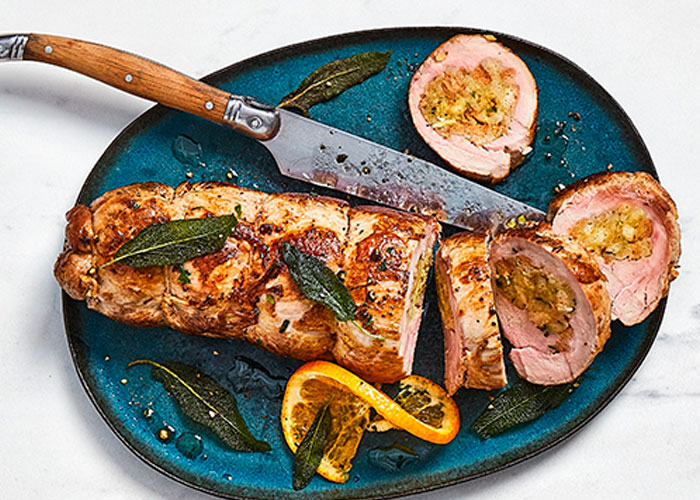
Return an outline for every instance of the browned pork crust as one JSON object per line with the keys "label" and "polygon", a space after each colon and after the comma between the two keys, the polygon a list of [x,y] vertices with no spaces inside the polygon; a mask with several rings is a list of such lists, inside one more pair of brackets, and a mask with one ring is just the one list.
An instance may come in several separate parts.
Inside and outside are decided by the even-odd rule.
{"label": "browned pork crust", "polygon": [[485,232],[468,232],[455,235],[442,241],[436,256],[436,281],[444,335],[445,367],[445,387],[451,395],[461,388],[496,389],[504,387],[507,383],[502,344],[494,304],[488,260],[488,247],[489,235]]}
{"label": "browned pork crust", "polygon": [[[410,374],[418,328],[423,309],[423,291],[432,256],[432,250],[440,230],[439,225],[433,217],[411,214],[377,206],[351,208],[349,216],[349,229],[344,262],[345,283],[358,307],[357,322],[362,328],[350,323],[338,324],[337,337],[333,350],[336,359],[343,359],[343,364],[362,377],[382,382],[393,382]],[[416,294],[418,300],[412,300],[411,294]]]}

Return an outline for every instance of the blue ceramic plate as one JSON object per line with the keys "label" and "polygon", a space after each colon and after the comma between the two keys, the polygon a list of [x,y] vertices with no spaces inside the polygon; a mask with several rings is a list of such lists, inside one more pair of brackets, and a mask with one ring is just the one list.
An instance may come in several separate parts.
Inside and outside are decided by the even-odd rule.
{"label": "blue ceramic plate", "polygon": [[[488,403],[488,392],[463,389],[455,396],[462,415],[462,428],[456,439],[447,446],[432,446],[398,431],[364,435],[347,485],[333,484],[317,476],[306,490],[296,494],[291,488],[292,456],[281,434],[279,415],[284,382],[300,362],[276,357],[243,342],[191,337],[166,328],[136,329],[111,321],[64,296],[65,327],[76,368],[90,398],[113,431],[136,455],[161,472],[192,487],[227,498],[384,498],[433,489],[488,474],[533,456],[571,435],[604,407],[632,376],[653,342],[663,314],[664,303],[643,323],[628,329],[615,322],[611,339],[586,373],[579,389],[561,405],[536,421],[485,441],[468,430],[472,421]],[[407,89],[412,73],[433,49],[456,33],[473,33],[470,29],[418,28],[353,33],[291,46],[238,63],[204,79],[229,92],[250,95],[271,105],[296,87],[307,74],[324,63],[362,51],[394,51],[385,71],[338,97],[311,109],[312,118],[443,165],[414,131],[407,107]],[[628,117],[610,95],[576,65],[549,50],[509,36],[496,34],[497,38],[521,57],[530,68],[540,89],[539,123],[534,149],[524,164],[494,189],[545,210],[556,187],[608,168],[615,170],[655,172],[648,151]],[[87,204],[107,190],[134,182],[159,181],[174,186],[184,181],[236,179],[239,184],[269,192],[312,191],[332,194],[280,176],[264,146],[200,118],[156,106],[134,121],[109,147],[85,182],[78,201]],[[184,417],[145,365],[126,368],[135,359],[184,362],[199,367],[237,395],[243,415],[256,436],[272,444],[272,452],[248,454],[229,451],[213,435]],[[416,357],[415,372],[441,382],[443,365],[441,324],[431,277]],[[411,448],[416,454],[397,451],[396,442]],[[169,440],[159,438],[161,429],[168,429]]]}

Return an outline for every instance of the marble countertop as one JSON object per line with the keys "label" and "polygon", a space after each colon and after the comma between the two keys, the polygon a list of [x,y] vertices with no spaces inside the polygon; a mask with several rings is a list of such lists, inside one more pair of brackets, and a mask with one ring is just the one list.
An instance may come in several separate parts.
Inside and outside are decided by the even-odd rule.
{"label": "marble countertop", "polygon": [[[253,55],[293,43],[337,33],[381,27],[446,25],[474,27],[511,34],[550,48],[577,63],[607,89],[631,117],[649,149],[663,184],[678,203],[684,244],[680,277],[673,283],[664,320],[654,346],[634,377],[604,411],[566,441],[533,459],[482,479],[416,496],[423,499],[489,498],[697,498],[700,458],[700,288],[695,281],[700,265],[694,260],[700,246],[698,214],[700,174],[692,154],[700,139],[694,119],[700,116],[699,80],[700,37],[696,34],[700,8],[696,2],[606,1],[576,2],[474,2],[458,0],[435,2],[354,1],[180,2],[91,2],[79,7],[64,2],[4,0],[0,28],[4,33],[45,32],[94,41],[135,52],[197,77]],[[154,471],[129,452],[107,427],[84,393],[72,364],[63,329],[59,288],[52,276],[52,265],[63,244],[64,214],[72,205],[87,174],[117,133],[151,104],[59,68],[32,63],[0,65],[0,239],[3,258],[0,262],[3,346],[0,352],[0,441],[3,446],[0,471],[3,498],[136,499],[209,498]]]}

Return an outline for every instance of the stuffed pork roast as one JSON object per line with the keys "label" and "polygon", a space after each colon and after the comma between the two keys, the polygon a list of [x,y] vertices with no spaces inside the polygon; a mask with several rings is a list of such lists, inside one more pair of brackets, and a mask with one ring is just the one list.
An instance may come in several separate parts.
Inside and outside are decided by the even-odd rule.
{"label": "stuffed pork roast", "polygon": [[538,104],[538,90],[534,78],[525,64],[518,56],[490,36],[480,35],[457,35],[441,45],[425,60],[415,73],[410,83],[408,102],[414,126],[426,143],[457,171],[475,179],[496,182],[507,176],[511,169],[520,164],[531,149],[531,144],[534,138]]}
{"label": "stuffed pork roast", "polygon": [[[433,218],[374,207],[351,207],[341,200],[300,194],[268,194],[221,182],[184,183],[176,188],[153,182],[130,185],[109,191],[88,206],[78,205],[67,213],[66,246],[55,265],[55,275],[62,288],[74,299],[86,300],[88,307],[116,320],[138,327],[166,325],[188,334],[245,339],[278,355],[302,359],[333,358],[370,381],[393,382],[410,374],[421,315],[425,281],[440,228]],[[239,223],[220,251],[192,259],[179,266],[134,268],[118,261],[101,269],[100,265],[110,261],[119,247],[148,225],[174,220],[233,214],[240,204]],[[305,298],[292,279],[279,251],[284,241],[319,259],[345,279],[358,308],[357,322],[363,329],[337,321],[328,309]]]}
{"label": "stuffed pork roast", "polygon": [[495,236],[489,250],[489,260],[497,314],[501,324],[503,334],[513,346],[509,356],[519,375],[533,384],[552,385],[573,381],[590,365],[597,353],[601,351],[610,334],[610,299],[605,286],[605,278],[595,261],[584,248],[571,239],[557,236],[545,222],[534,225],[509,229]]}
{"label": "stuffed pork roast", "polygon": [[494,304],[488,260],[488,233],[468,233],[467,231],[443,240],[436,255],[436,282],[444,334],[445,372],[445,388],[453,395],[460,387],[492,390],[504,387],[507,383],[502,344]]}
{"label": "stuffed pork roast", "polygon": [[591,253],[607,278],[607,287],[612,300],[612,316],[628,326],[641,322],[656,308],[660,300],[668,294],[669,282],[677,276],[676,266],[680,256],[680,231],[676,207],[669,194],[646,172],[606,172],[593,175],[572,184],[560,193],[551,203],[548,216],[556,233],[573,237]]}

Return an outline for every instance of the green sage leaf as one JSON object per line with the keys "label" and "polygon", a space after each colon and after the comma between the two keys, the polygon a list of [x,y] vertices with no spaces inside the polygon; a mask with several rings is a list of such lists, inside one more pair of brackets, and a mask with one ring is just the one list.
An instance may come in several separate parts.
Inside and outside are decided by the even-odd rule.
{"label": "green sage leaf", "polygon": [[355,319],[356,306],[347,288],[334,272],[316,257],[306,254],[291,244],[283,242],[281,252],[283,259],[288,268],[293,279],[305,297],[310,300],[321,304],[329,308],[339,321],[351,321]]}
{"label": "green sage leaf", "polygon": [[476,419],[472,424],[470,428],[485,440],[517,425],[537,419],[548,411],[560,405],[579,385],[580,379],[570,383],[550,386],[544,386],[532,384],[524,380],[518,380],[512,385],[498,395]]}
{"label": "green sage leaf", "polygon": [[190,272],[182,265],[184,264],[179,264],[179,265],[178,269],[180,274],[179,275],[177,281],[180,283],[185,284],[189,284],[191,283],[190,276]]}
{"label": "green sage leaf", "polygon": [[194,219],[174,220],[159,224],[152,224],[139,231],[134,237],[124,243],[116,252],[113,259],[102,266],[104,267],[120,261],[134,267],[158,266],[180,264],[186,261],[199,256],[213,253],[222,248],[226,240],[237,225],[238,219],[234,214],[225,216]]}
{"label": "green sage leaf", "polygon": [[370,52],[358,53],[346,58],[336,60],[319,67],[303,80],[296,90],[282,98],[278,106],[297,109],[307,116],[310,108],[315,105],[329,100],[350,88],[361,83],[370,77],[382,71],[390,59],[392,51],[386,52]]}
{"label": "green sage leaf", "polygon": [[255,438],[250,431],[238,409],[235,397],[212,378],[193,367],[185,364],[174,362],[169,362],[161,364],[148,360],[137,360],[130,363],[129,367],[139,364],[147,364],[151,366],[153,378],[161,383],[164,387],[177,402],[179,407],[184,414],[193,421],[210,429],[228,446],[236,451],[255,452],[264,452],[272,449],[268,443]]}
{"label": "green sage leaf", "polygon": [[331,417],[329,407],[331,401],[329,400],[317,413],[311,426],[302,440],[296,452],[294,459],[292,483],[294,490],[300,490],[304,488],[308,485],[315,474],[321,462],[331,429]]}

